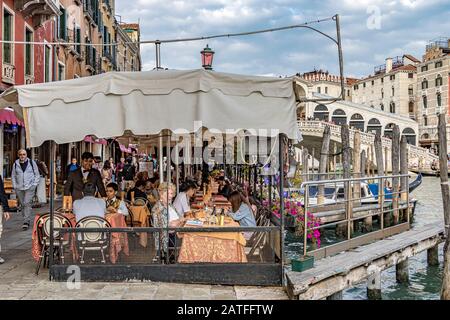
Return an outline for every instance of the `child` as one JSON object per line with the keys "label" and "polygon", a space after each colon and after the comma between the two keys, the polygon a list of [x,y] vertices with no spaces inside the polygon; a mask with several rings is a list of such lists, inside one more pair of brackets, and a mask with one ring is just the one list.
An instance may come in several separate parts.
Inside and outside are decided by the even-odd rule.
{"label": "child", "polygon": [[107,196],[106,203],[106,212],[109,213],[118,213],[122,214],[126,216],[128,215],[128,210],[125,203],[121,200],[116,197],[116,195],[118,191],[118,186],[116,183],[112,182],[106,186],[106,192]]}

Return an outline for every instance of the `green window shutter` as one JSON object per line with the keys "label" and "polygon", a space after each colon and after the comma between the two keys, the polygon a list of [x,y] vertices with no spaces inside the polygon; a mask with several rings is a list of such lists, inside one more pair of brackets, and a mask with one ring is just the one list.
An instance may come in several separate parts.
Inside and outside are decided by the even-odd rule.
{"label": "green window shutter", "polygon": [[[12,40],[12,17],[9,13],[5,11],[3,16],[4,20],[4,26],[3,39],[8,41]],[[11,58],[12,52],[11,48],[12,44],[10,43],[5,43],[3,44],[4,56],[4,62],[9,63],[13,62],[12,61],[12,56]]]}

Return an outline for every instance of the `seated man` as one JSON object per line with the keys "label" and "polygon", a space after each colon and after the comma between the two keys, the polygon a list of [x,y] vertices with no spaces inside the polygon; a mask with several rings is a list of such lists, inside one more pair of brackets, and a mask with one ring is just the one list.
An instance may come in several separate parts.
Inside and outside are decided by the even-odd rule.
{"label": "seated man", "polygon": [[118,183],[110,182],[106,187],[107,200],[106,201],[106,209],[107,213],[119,213],[125,215],[126,217],[129,213],[127,208],[125,202],[117,198],[118,187]]}
{"label": "seated man", "polygon": [[73,206],[73,211],[76,217],[77,222],[83,218],[89,216],[98,216],[104,218],[105,211],[106,207],[106,201],[100,198],[95,198],[96,186],[92,183],[89,182],[85,184],[83,191],[83,198],[78,200],[74,201]]}
{"label": "seated man", "polygon": [[147,196],[145,192],[145,182],[141,180],[136,181],[136,182],[134,187],[128,191],[127,196],[127,200],[132,201],[132,192],[134,192],[134,199],[139,198],[147,199]]}

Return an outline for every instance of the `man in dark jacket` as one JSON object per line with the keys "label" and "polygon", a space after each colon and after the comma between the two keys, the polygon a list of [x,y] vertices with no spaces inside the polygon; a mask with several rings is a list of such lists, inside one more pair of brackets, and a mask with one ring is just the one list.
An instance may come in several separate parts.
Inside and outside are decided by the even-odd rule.
{"label": "man in dark jacket", "polygon": [[[1,240],[2,230],[2,218],[4,217],[6,222],[10,218],[8,202],[6,194],[4,189],[4,185],[1,175],[0,177],[0,201],[1,205],[0,218],[0,238]],[[0,257],[0,264],[2,264],[5,262],[3,258]],[[1,252],[1,243],[0,245],[0,254]]]}
{"label": "man in dark jacket", "polygon": [[100,172],[92,167],[94,160],[93,154],[89,152],[82,153],[82,160],[81,167],[74,171],[70,172],[66,183],[64,187],[64,195],[67,196],[71,195],[73,201],[83,198],[83,190],[86,183],[89,182],[96,186],[96,190],[100,193],[101,197],[106,197],[106,193],[105,189]]}

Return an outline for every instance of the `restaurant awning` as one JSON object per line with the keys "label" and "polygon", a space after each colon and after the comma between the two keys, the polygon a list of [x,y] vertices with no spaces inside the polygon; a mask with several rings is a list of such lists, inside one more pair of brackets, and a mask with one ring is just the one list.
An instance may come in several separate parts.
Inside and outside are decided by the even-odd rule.
{"label": "restaurant awning", "polygon": [[11,106],[23,117],[26,129],[28,147],[36,147],[48,140],[53,140],[60,144],[83,140],[86,135],[93,135],[99,138],[120,137],[127,129],[136,135],[156,134],[165,129],[173,131],[182,130],[192,132],[196,130],[194,123],[201,122],[201,126],[220,130],[224,132],[228,130],[255,129],[260,136],[274,136],[280,133],[286,134],[290,139],[301,140],[301,135],[297,126],[295,97],[292,78],[248,76],[201,70],[182,71],[172,70],[136,72],[110,72],[99,75],[69,80],[18,86],[9,89],[0,96],[0,107]]}
{"label": "restaurant awning", "polygon": [[16,125],[24,126],[24,125],[23,121],[19,120],[15,114],[16,113],[12,110],[8,109],[3,109],[1,110],[0,111],[0,123],[6,123]]}
{"label": "restaurant awning", "polygon": [[94,138],[90,136],[86,136],[83,140],[85,142],[93,143],[94,144],[98,144],[107,145],[107,140],[103,139],[94,139]]}

